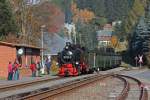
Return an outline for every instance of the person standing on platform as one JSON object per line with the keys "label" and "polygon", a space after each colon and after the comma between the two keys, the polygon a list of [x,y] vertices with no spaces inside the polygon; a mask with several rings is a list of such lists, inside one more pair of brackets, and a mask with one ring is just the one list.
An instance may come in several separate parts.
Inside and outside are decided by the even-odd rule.
{"label": "person standing on platform", "polygon": [[11,80],[12,80],[13,76],[13,73],[12,64],[13,63],[9,62],[8,67],[8,78],[6,79]]}
{"label": "person standing on platform", "polygon": [[32,77],[36,77],[36,65],[33,61],[30,66],[30,68],[32,72]]}
{"label": "person standing on platform", "polygon": [[45,65],[47,70],[47,74],[51,74],[50,73],[51,61],[49,56],[46,60]]}
{"label": "person standing on platform", "polygon": [[41,62],[39,60],[36,65],[37,67],[37,76],[40,76],[41,64]]}
{"label": "person standing on platform", "polygon": [[13,76],[13,80],[19,80],[19,69],[20,65],[16,59],[13,65],[13,72],[14,72]]}

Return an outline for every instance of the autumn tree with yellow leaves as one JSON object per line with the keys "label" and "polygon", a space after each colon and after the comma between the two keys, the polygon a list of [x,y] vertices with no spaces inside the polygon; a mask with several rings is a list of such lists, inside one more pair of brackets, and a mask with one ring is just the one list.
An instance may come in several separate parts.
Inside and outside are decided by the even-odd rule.
{"label": "autumn tree with yellow leaves", "polygon": [[73,14],[73,22],[76,23],[79,19],[81,22],[88,23],[94,18],[95,18],[95,14],[91,11],[87,10],[86,8],[84,9],[78,9],[76,3],[73,2],[71,5],[71,10]]}
{"label": "autumn tree with yellow leaves", "polygon": [[[38,42],[41,37],[41,26],[43,25],[47,26],[45,28],[45,31],[48,31],[50,33],[56,33],[60,30],[62,25],[63,25],[64,21],[64,13],[60,10],[61,9],[54,4],[53,4],[49,1],[42,2],[36,5],[28,4],[26,4],[28,3],[23,1],[25,0],[12,0],[10,1],[12,6],[14,15],[15,15],[17,24],[19,27],[19,33],[18,31],[19,38],[14,39],[18,41],[21,43],[23,43],[33,45],[38,45],[39,42]],[[12,40],[10,35],[6,38],[9,40],[11,39]]]}
{"label": "autumn tree with yellow leaves", "polygon": [[74,24],[76,24],[77,38],[77,43],[80,43],[81,45],[86,47],[90,49],[95,48],[96,46],[97,41],[96,40],[96,32],[94,24],[92,22],[95,17],[95,15],[93,11],[86,9],[88,8],[79,9],[77,6],[76,2],[72,2],[71,6],[72,18]]}

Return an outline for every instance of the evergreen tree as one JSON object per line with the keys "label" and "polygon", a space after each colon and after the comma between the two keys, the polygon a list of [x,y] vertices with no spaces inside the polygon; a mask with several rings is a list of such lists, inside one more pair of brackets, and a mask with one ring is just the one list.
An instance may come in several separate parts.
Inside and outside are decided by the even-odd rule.
{"label": "evergreen tree", "polygon": [[84,46],[89,49],[93,49],[96,48],[97,42],[98,44],[96,37],[96,33],[95,26],[92,24],[86,24],[80,23],[80,20],[77,24],[76,28],[77,32],[77,43],[79,43],[83,46]]}
{"label": "evergreen tree", "polygon": [[[124,16],[126,16],[127,15],[130,8],[131,8],[129,3],[128,0],[118,0],[120,1],[116,0],[105,0],[105,4],[106,10],[105,9],[106,15],[107,17],[110,22],[117,20],[123,20]],[[134,0],[130,0],[132,1]]]}
{"label": "evergreen tree", "polygon": [[17,28],[14,17],[12,11],[10,4],[8,0],[0,0],[0,40],[4,39],[4,37],[8,35],[10,33],[16,34],[15,33],[17,32]]}
{"label": "evergreen tree", "polygon": [[145,55],[146,58],[147,54],[148,53],[150,48],[149,49],[150,39],[150,30],[149,26],[150,27],[146,21],[144,17],[141,17],[138,24],[137,25],[134,33],[132,37],[131,44],[131,49],[130,47],[132,54],[131,52],[132,56],[133,57],[134,57],[138,55],[142,55],[141,54]]}
{"label": "evergreen tree", "polygon": [[150,5],[148,4],[150,4],[150,0],[147,0],[147,7],[146,12],[145,16],[146,14],[145,18],[147,25],[147,39],[146,43],[147,41],[147,46],[149,50],[148,49],[149,52],[147,52],[145,53],[147,61],[147,64],[150,65]]}

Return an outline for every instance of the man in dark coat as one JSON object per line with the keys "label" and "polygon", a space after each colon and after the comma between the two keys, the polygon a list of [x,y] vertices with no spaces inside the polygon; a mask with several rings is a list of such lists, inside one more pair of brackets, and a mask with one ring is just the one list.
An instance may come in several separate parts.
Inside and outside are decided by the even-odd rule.
{"label": "man in dark coat", "polygon": [[51,63],[49,59],[46,59],[45,65],[47,69],[47,74],[50,74],[50,69]]}

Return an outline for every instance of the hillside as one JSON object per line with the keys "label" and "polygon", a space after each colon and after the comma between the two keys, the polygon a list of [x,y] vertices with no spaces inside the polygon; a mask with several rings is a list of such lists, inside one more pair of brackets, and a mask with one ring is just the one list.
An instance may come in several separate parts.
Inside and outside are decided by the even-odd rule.
{"label": "hillside", "polygon": [[[46,25],[46,27],[43,31],[47,31],[51,34],[52,33],[59,33],[64,34],[62,27],[62,26],[65,21],[65,15],[69,9],[71,10],[71,14],[72,20],[75,24],[77,28],[76,27],[77,35],[77,40],[79,43],[81,39],[83,44],[83,45],[87,45],[91,48],[96,47],[97,41],[95,40],[96,36],[95,31],[102,28],[106,23],[110,23],[114,21],[121,21],[121,25],[117,25],[115,29],[114,27],[114,32],[116,36],[117,36],[119,41],[121,40],[121,41],[125,40],[130,41],[134,30],[139,20],[140,16],[146,15],[145,11],[149,0],[95,0],[42,0],[42,2],[35,4],[30,4],[30,6],[20,0],[11,0],[10,3],[13,9],[12,10],[13,16],[18,30],[12,33],[11,31],[1,35],[0,37],[6,37],[2,39],[10,42],[14,42],[14,38],[17,41],[29,44],[33,44],[37,45],[38,42],[36,42],[40,39],[41,29],[40,31],[42,24]],[[91,41],[85,42],[91,37],[92,37]],[[93,47],[93,43],[94,41],[94,45]],[[10,33],[12,34],[7,34]]]}

